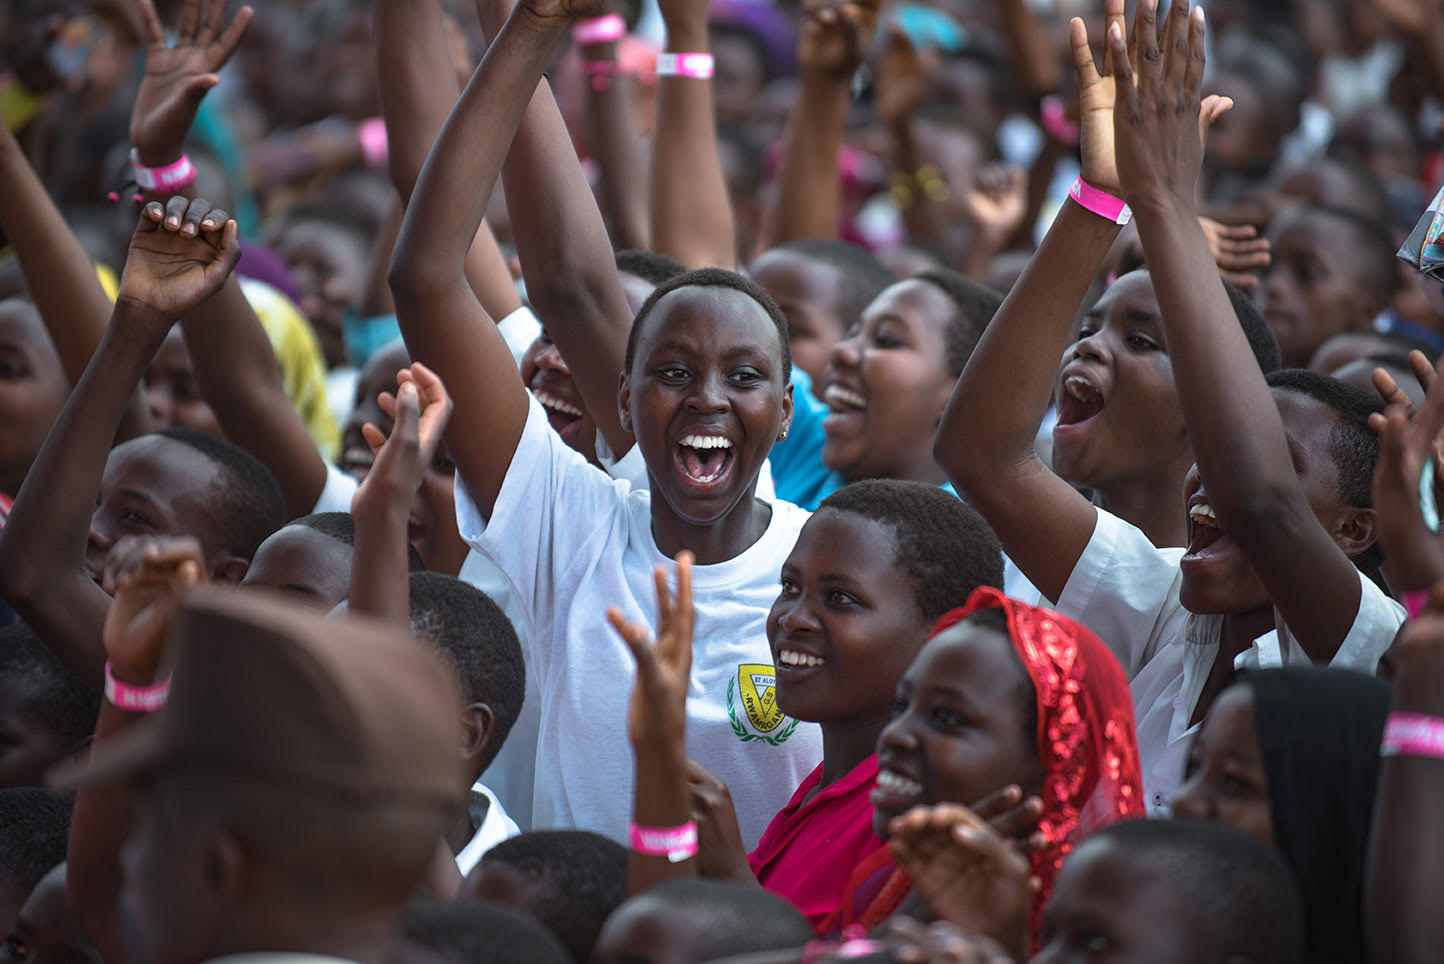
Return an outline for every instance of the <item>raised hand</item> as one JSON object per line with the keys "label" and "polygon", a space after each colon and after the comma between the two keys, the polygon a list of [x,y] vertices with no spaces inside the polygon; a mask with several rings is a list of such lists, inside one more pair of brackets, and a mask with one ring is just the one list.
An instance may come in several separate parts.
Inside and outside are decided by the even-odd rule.
{"label": "raised hand", "polygon": [[693,654],[693,627],[694,613],[691,581],[692,553],[684,551],[676,557],[677,589],[675,597],[668,586],[665,569],[657,566],[654,575],[658,598],[658,629],[655,644],[645,626],[626,621],[619,609],[609,608],[606,619],[627,645],[637,663],[637,672],[628,713],[628,736],[634,746],[660,743],[669,744],[681,739],[685,731],[686,705]]}
{"label": "raised hand", "polygon": [[[1070,41],[1073,52],[1079,92],[1081,172],[1084,182],[1118,197],[1121,191],[1114,154],[1114,113],[1116,101],[1116,84],[1113,68],[1114,54],[1105,37],[1102,75],[1096,68],[1084,21],[1075,17],[1070,24]],[[1121,33],[1125,28],[1124,0],[1106,0],[1106,30],[1111,31],[1116,26]]]}
{"label": "raised hand", "polygon": [[1249,292],[1257,288],[1260,280],[1255,272],[1271,263],[1269,239],[1257,237],[1257,228],[1251,225],[1228,226],[1200,215],[1199,223],[1207,239],[1210,250],[1224,280],[1242,291]]}
{"label": "raised hand", "polygon": [[698,825],[698,872],[703,877],[755,882],[749,867],[730,790],[724,782],[698,763],[688,760],[687,769],[691,819]]}
{"label": "raised hand", "polygon": [[122,276],[118,299],[154,311],[174,321],[221,289],[240,257],[236,222],[224,211],[213,209],[209,201],[173,196],[163,206],[158,200],[145,204],[132,240]]}
{"label": "raised hand", "polygon": [[1204,142],[1209,126],[1232,105],[1232,100],[1212,95],[1199,102],[1205,63],[1205,25],[1202,7],[1189,12],[1187,0],[1177,0],[1171,5],[1161,39],[1156,26],[1157,0],[1140,0],[1134,25],[1135,71],[1120,26],[1110,23],[1106,40],[1111,58],[1111,73],[1115,80],[1114,139],[1115,158],[1123,196],[1134,209],[1146,204],[1195,206],[1195,187],[1203,156]]}
{"label": "raised hand", "polygon": [[986,165],[977,172],[973,185],[964,198],[966,214],[975,231],[974,244],[980,244],[991,254],[997,254],[1017,230],[1027,211],[1027,175],[1020,167],[999,163]]}
{"label": "raised hand", "polygon": [[175,45],[168,46],[152,0],[138,0],[147,53],[145,73],[131,114],[130,137],[142,165],[162,166],[178,159],[202,99],[219,81],[218,70],[227,62],[242,38],[253,15],[252,7],[242,7],[227,26],[225,22],[225,0],[186,0]]}
{"label": "raised hand", "polygon": [[[554,27],[563,28],[578,20],[598,15],[605,6],[606,0],[521,0],[517,8],[524,10],[538,21]],[[695,4],[696,0],[685,0]]]}
{"label": "raised hand", "polygon": [[934,48],[918,49],[900,23],[892,22],[887,25],[887,41],[876,63],[876,90],[874,106],[880,120],[892,128],[909,120],[923,104],[934,89],[934,76],[942,61],[941,54]]}
{"label": "raised hand", "polygon": [[[1414,406],[1410,396],[1384,368],[1376,368],[1370,378],[1387,406],[1403,405],[1410,419],[1414,414]],[[1429,393],[1437,376],[1435,369],[1423,352],[1416,349],[1410,352],[1408,358],[1415,375],[1426,395]],[[1381,421],[1376,423],[1376,428],[1384,425]]]}
{"label": "raised hand", "polygon": [[876,29],[880,0],[806,0],[802,9],[802,26],[798,49],[799,62],[802,70],[843,80],[850,79],[866,55]]}
{"label": "raised hand", "polygon": [[1444,552],[1437,535],[1426,522],[1420,502],[1421,479],[1427,466],[1435,466],[1435,482],[1431,494],[1438,506],[1440,433],[1444,430],[1444,384],[1420,352],[1412,352],[1411,360],[1427,389],[1425,403],[1414,413],[1402,391],[1382,369],[1374,373],[1375,385],[1390,403],[1386,413],[1370,415],[1370,425],[1380,436],[1380,452],[1373,485],[1373,502],[1379,525],[1379,540],[1388,561],[1391,584],[1402,590],[1421,590],[1444,578]]}
{"label": "raised hand", "polygon": [[194,538],[125,536],[114,545],[107,560],[101,586],[114,598],[104,623],[103,644],[114,675],[123,682],[143,687],[156,681],[164,654],[165,639],[184,588],[206,582],[200,546]]}
{"label": "raised hand", "polygon": [[374,423],[365,423],[362,432],[375,457],[371,469],[353,497],[352,514],[377,500],[393,503],[404,510],[409,507],[434,458],[453,409],[453,403],[440,378],[422,363],[415,363],[398,373],[397,393],[384,393],[377,398],[380,406],[394,421],[389,437]]}

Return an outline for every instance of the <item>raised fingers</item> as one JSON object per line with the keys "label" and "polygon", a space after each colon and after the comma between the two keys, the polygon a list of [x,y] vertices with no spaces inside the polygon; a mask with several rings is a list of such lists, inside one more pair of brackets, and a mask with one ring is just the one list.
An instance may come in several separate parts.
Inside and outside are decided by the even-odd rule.
{"label": "raised fingers", "polygon": [[1183,79],[1184,86],[1182,94],[1188,104],[1197,101],[1202,86],[1206,64],[1205,19],[1204,9],[1200,6],[1194,9],[1189,16],[1186,29],[1188,46]]}
{"label": "raised fingers", "polygon": [[[1086,25],[1081,18],[1074,17],[1070,23],[1070,44],[1072,48],[1078,83],[1081,90],[1099,82],[1100,78],[1088,40]],[[1105,43],[1105,72],[1108,66],[1107,48]]]}

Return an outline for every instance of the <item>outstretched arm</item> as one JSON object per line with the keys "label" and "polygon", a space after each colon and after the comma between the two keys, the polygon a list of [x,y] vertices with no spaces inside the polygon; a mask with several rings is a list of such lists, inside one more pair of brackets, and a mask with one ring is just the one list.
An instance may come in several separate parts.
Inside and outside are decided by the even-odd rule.
{"label": "outstretched arm", "polygon": [[578,46],[588,77],[584,114],[586,142],[600,172],[599,201],[615,247],[619,250],[650,250],[650,230],[647,191],[647,160],[633,109],[635,78],[618,72],[619,43],[615,40],[586,42],[578,38]]}
{"label": "outstretched arm", "polygon": [[589,0],[527,0],[511,13],[439,134],[422,169],[398,238],[389,276],[400,324],[413,359],[427,364],[447,383],[457,405],[445,439],[462,479],[481,511],[489,517],[528,418],[528,395],[505,342],[466,281],[464,263],[511,143],[554,47],[574,18],[590,12]]}
{"label": "outstretched arm", "polygon": [[131,243],[118,299],[97,351],[75,388],[28,475],[0,537],[0,594],[78,676],[99,691],[104,657],[99,641],[110,600],[87,572],[86,557],[90,524],[111,444],[130,397],[161,341],[177,318],[210,296],[226,280],[239,257],[235,222],[203,201],[174,197],[164,209],[158,201],[146,205]]}
{"label": "outstretched arm", "polygon": [[[1360,514],[1332,535],[1318,522],[1297,473],[1279,410],[1230,305],[1198,218],[1194,196],[1207,126],[1227,106],[1213,97],[1199,106],[1204,63],[1204,21],[1201,7],[1188,16],[1187,4],[1175,1],[1160,39],[1149,16],[1139,20],[1138,49],[1161,51],[1162,57],[1140,57],[1137,74],[1119,54],[1123,47],[1122,33],[1109,33],[1119,97],[1115,125],[1118,165],[1125,196],[1134,212],[1162,314],[1178,395],[1208,499],[1223,529],[1231,535],[1260,576],[1272,601],[1312,660],[1330,660],[1354,623],[1362,593],[1358,572],[1335,539],[1354,544],[1360,553],[1373,541],[1373,513]],[[1148,11],[1157,0],[1143,0],[1141,10]]]}
{"label": "outstretched arm", "polygon": [[[652,249],[692,269],[714,266],[734,269],[737,259],[735,227],[717,142],[711,78],[663,75],[659,69],[651,178]],[[663,57],[673,54],[709,53],[708,0],[662,0],[659,5],[668,32]]]}
{"label": "outstretched arm", "polygon": [[[1090,503],[1039,460],[1033,444],[1050,401],[1057,372],[1077,310],[1121,228],[1084,208],[1068,199],[1039,247],[981,339],[955,389],[937,434],[934,454],[951,481],[987,518],[1008,554],[1046,598],[1057,600],[1091,537],[1098,516]],[[1112,143],[1113,83],[1097,73],[1082,20],[1073,20],[1071,34],[1083,106],[1082,179],[1090,185],[1115,196],[1120,193]],[[1108,0],[1109,22],[1123,24],[1123,0]]]}

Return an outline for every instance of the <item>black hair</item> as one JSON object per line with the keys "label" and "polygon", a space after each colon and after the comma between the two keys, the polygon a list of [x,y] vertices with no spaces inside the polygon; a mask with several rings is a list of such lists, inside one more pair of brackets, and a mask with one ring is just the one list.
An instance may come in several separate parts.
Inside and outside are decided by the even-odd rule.
{"label": "black hair", "polygon": [[1343,225],[1353,233],[1353,244],[1349,245],[1353,268],[1367,292],[1380,308],[1386,305],[1396,290],[1398,282],[1395,254],[1397,248],[1384,224],[1347,209],[1330,205],[1315,205],[1298,209],[1301,216],[1313,215],[1331,219],[1336,223]]}
{"label": "black hair", "polygon": [[[1379,455],[1378,437],[1368,425],[1368,415],[1384,411],[1383,399],[1339,379],[1303,369],[1280,369],[1265,377],[1270,388],[1292,391],[1312,398],[1334,411],[1334,423],[1329,436],[1329,456],[1335,464],[1338,477],[1338,497],[1343,503],[1360,508],[1371,508],[1373,478]],[[1367,575],[1375,572],[1383,562],[1382,548],[1375,543],[1354,559],[1355,566]]]}
{"label": "black hair", "polygon": [[765,312],[776,328],[780,342],[782,367],[779,374],[785,383],[790,380],[792,367],[786,318],[773,299],[755,282],[735,272],[717,268],[703,268],[672,277],[657,286],[637,313],[628,338],[625,357],[625,371],[631,372],[640,333],[646,320],[659,300],[674,291],[689,287],[720,287],[735,290],[754,300]]}
{"label": "black hair", "polygon": [[856,322],[866,307],[885,289],[897,281],[896,275],[872,254],[857,245],[834,239],[802,239],[783,244],[773,249],[793,253],[833,268],[836,276],[836,299],[841,311],[844,333]]}
{"label": "black hair", "polygon": [[490,707],[494,718],[490,749],[484,762],[487,766],[499,751],[519,715],[525,695],[525,664],[516,630],[499,605],[479,589],[453,576],[430,572],[416,572],[409,578],[410,624],[412,633],[435,644],[457,675],[465,703],[483,703]]}
{"label": "black hair", "polygon": [[26,891],[32,890],[48,873],[66,859],[69,830],[74,801],[70,795],[38,787],[0,788],[0,879]]}
{"label": "black hair", "polygon": [[176,427],[161,430],[156,434],[188,446],[209,459],[221,472],[210,506],[216,537],[227,541],[227,549],[240,558],[250,560],[261,543],[283,525],[285,518],[285,507],[280,487],[272,473],[258,460],[243,449],[227,441],[189,429]]}
{"label": "black hair", "polygon": [[980,585],[1003,589],[1002,549],[995,534],[976,509],[941,488],[924,483],[886,479],[856,481],[837,490],[821,502],[817,511],[845,512],[880,523],[892,530],[897,561],[913,585],[916,604],[927,621],[934,621],[953,608],[962,605]]}
{"label": "black hair", "polygon": [[578,963],[588,961],[605,920],[627,897],[627,851],[618,843],[593,832],[577,830],[543,830],[521,834],[496,845],[482,856],[477,868],[501,864],[526,879],[533,886],[534,898],[525,910],[560,939]]}
{"label": "black hair", "polygon": [[33,630],[24,624],[16,623],[0,629],[0,676],[19,681],[23,692],[20,708],[29,716],[41,723],[53,734],[57,751],[64,752],[94,734],[100,698],[60,661]]}
{"label": "black hair", "polygon": [[687,951],[690,961],[710,961],[731,956],[802,947],[813,938],[812,929],[806,918],[788,902],[756,886],[714,879],[677,879],[657,885],[634,899],[662,905],[669,915],[684,918],[690,936]]}
{"label": "black hair", "polygon": [[[428,898],[415,901],[407,909],[401,921],[401,940],[429,951],[431,958],[454,964],[565,964],[571,959],[568,951],[552,934],[531,918],[513,909],[495,904],[472,901],[441,902]],[[404,963],[408,956],[403,952],[392,957]]]}
{"label": "black hair", "polygon": [[[287,526],[302,526],[334,540],[350,548],[355,548],[355,525],[353,517],[347,512],[334,511],[315,513],[301,517],[289,522]],[[407,548],[408,572],[413,573],[425,571],[425,564],[416,548],[408,543]]]}
{"label": "black hair", "polygon": [[633,275],[655,286],[688,271],[685,266],[671,258],[655,252],[636,250],[622,250],[615,254],[616,271]]}
{"label": "black hair", "polygon": [[1282,364],[1281,353],[1275,336],[1260,311],[1249,297],[1224,280],[1223,285],[1236,318],[1239,322],[1261,371],[1266,375],[1280,368]]}
{"label": "black hair", "polygon": [[1140,819],[1113,824],[1096,832],[1084,843],[1105,842],[1153,871],[1163,886],[1172,888],[1184,913],[1193,921],[1192,941],[1204,948],[1203,958],[1211,960],[1246,960],[1259,964],[1298,964],[1303,958],[1304,936],[1302,903],[1291,870],[1275,850],[1250,835],[1225,824],[1181,819]]}
{"label": "black hair", "polygon": [[1002,294],[987,286],[966,278],[948,269],[939,268],[925,271],[914,276],[912,280],[924,281],[940,289],[957,306],[957,311],[948,322],[945,332],[946,362],[950,374],[955,377],[961,374],[987,326],[1003,301]]}

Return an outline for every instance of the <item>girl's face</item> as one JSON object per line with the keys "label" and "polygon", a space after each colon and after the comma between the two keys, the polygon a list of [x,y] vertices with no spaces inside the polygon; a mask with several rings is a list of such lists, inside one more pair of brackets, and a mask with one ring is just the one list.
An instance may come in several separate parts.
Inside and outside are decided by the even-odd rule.
{"label": "girl's face", "polygon": [[886,719],[899,680],[926,638],[931,621],[918,610],[914,586],[897,562],[894,530],[878,522],[854,514],[824,509],[808,520],[781,571],[782,589],[769,614],[767,628],[775,667],[777,704],[789,716],[811,722],[873,721]]}
{"label": "girl's face", "polygon": [[298,220],[287,226],[276,240],[277,251],[285,260],[301,297],[300,307],[316,333],[328,366],[335,367],[345,364],[346,356],[342,327],[346,311],[359,302],[365,291],[367,251],[361,241],[342,226],[316,220]]}
{"label": "girl's face", "polygon": [[174,427],[188,428],[223,439],[224,434],[213,411],[201,395],[195,380],[194,368],[179,328],[175,328],[168,334],[144,375],[143,386],[154,429],[158,430]]}
{"label": "girl's face", "polygon": [[826,438],[822,454],[824,464],[850,481],[869,477],[934,482],[940,477],[932,456],[933,439],[956,379],[948,370],[946,329],[958,308],[939,287],[925,281],[909,280],[888,287],[871,303],[849,335],[834,346],[822,380],[822,397],[833,413],[823,422]]}
{"label": "girl's face", "polygon": [[872,795],[875,833],[886,839],[889,821],[916,805],[952,802],[971,806],[985,796],[1013,783],[1021,787],[1025,796],[1040,792],[1044,773],[1038,758],[1034,729],[1036,692],[1009,638],[999,630],[964,621],[925,644],[897,688],[892,721],[879,737],[877,786]]}
{"label": "girl's face", "polygon": [[69,386],[54,347],[36,310],[29,302],[13,299],[0,304],[0,493],[14,497],[68,397]]}
{"label": "girl's face", "polygon": [[794,365],[812,377],[815,392],[820,393],[823,375],[833,347],[856,319],[840,317],[838,298],[839,277],[836,270],[825,264],[792,251],[774,250],[765,253],[754,261],[750,269],[752,277],[766,289],[782,310],[788,323],[790,349]]}
{"label": "girl's face", "polygon": [[1192,459],[1165,344],[1160,312],[1149,274],[1137,270],[1118,279],[1078,323],[1076,342],[1065,351],[1055,388],[1058,416],[1053,436],[1053,469],[1068,482],[1102,490]]}
{"label": "girl's face", "polygon": [[1172,802],[1173,813],[1179,817],[1220,822],[1250,834],[1271,846],[1275,843],[1267,775],[1256,725],[1253,691],[1245,682],[1231,685],[1217,697],[1197,736],[1189,755],[1184,783]]}

